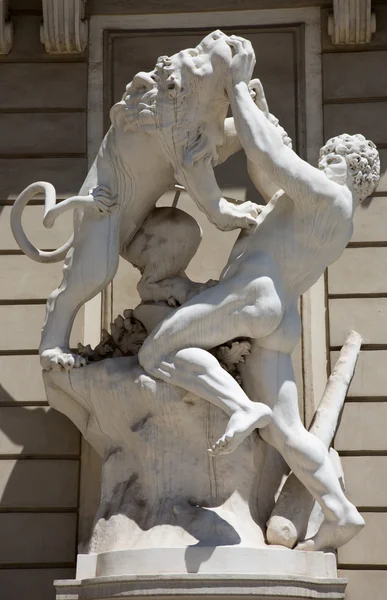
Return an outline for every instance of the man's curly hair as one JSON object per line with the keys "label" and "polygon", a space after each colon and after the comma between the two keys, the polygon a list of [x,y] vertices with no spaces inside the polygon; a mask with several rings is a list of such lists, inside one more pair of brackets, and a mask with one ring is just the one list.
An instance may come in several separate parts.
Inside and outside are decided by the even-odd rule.
{"label": "man's curly hair", "polygon": [[372,141],[366,140],[364,136],[360,134],[351,135],[347,134],[342,134],[329,139],[320,151],[320,159],[327,155],[334,153],[342,155],[345,157],[348,169],[348,174],[352,176],[353,180],[353,186],[358,193],[361,200],[363,200],[373,192],[380,178],[380,163],[379,154],[375,145]]}

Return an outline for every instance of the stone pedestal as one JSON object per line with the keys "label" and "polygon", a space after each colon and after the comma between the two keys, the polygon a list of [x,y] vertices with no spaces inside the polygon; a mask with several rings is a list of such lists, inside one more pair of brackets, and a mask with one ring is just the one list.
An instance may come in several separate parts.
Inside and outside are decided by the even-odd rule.
{"label": "stone pedestal", "polygon": [[115,600],[119,598],[175,598],[184,599],[200,597],[222,599],[230,598],[235,599],[248,597],[256,600],[271,599],[292,600],[296,599],[343,600],[345,595],[346,580],[337,578],[336,559],[333,554],[299,552],[275,547],[260,549],[233,547],[217,547],[191,546],[185,550],[179,549],[134,550],[78,556],[77,580],[56,581],[57,600]]}
{"label": "stone pedestal", "polygon": [[303,552],[267,545],[265,539],[266,526],[284,470],[283,459],[254,432],[231,454],[212,459],[206,450],[224,431],[228,416],[207,402],[144,374],[135,357],[108,359],[71,372],[53,371],[44,373],[47,396],[51,405],[71,418],[86,438],[97,450],[103,458],[101,500],[88,543],[83,544],[85,554],[78,554],[76,580],[56,582],[58,600],[106,600],[131,597],[178,598],[199,597],[303,598],[344,599],[345,581],[337,579],[335,555],[318,552]]}

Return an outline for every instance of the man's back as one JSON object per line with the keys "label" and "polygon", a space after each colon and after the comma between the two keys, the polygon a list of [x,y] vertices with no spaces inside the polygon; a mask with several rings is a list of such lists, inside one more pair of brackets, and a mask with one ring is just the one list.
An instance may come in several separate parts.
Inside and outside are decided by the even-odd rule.
{"label": "man's back", "polygon": [[232,251],[228,265],[224,271],[223,278],[228,278],[238,271],[245,261],[273,261],[273,267],[281,273],[285,289],[294,298],[305,292],[322,274],[327,266],[339,258],[352,234],[352,221],[351,194],[346,187],[346,193],[339,194],[336,201],[320,200],[314,201],[310,199],[303,204],[295,203],[286,193],[278,194],[267,205],[257,219],[257,227],[242,231]]}

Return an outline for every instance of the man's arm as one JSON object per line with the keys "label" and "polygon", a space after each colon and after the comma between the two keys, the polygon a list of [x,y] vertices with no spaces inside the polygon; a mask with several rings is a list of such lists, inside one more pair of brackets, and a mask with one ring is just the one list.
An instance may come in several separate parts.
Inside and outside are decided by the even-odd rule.
{"label": "man's arm", "polygon": [[[278,186],[274,183],[271,180],[267,175],[258,165],[253,163],[247,158],[247,171],[255,187],[267,203],[278,190]],[[219,157],[218,165],[224,162],[231,156],[242,149],[242,145],[237,134],[233,118],[226,118],[224,125],[224,144],[218,150]]]}
{"label": "man's arm", "polygon": [[274,183],[296,201],[301,200],[312,195],[327,197],[337,196],[338,189],[337,184],[331,181],[321,172],[304,161],[292,150],[283,144],[281,135],[274,125],[267,120],[263,113],[252,100],[247,86],[243,81],[234,85],[230,98],[236,129],[249,160],[263,170]]}
{"label": "man's arm", "polygon": [[231,63],[229,80],[227,90],[234,118],[236,130],[247,155],[250,160],[264,170],[272,181],[282,189],[295,201],[302,201],[314,196],[330,199],[336,198],[340,187],[321,172],[304,161],[294,152],[282,143],[281,134],[256,105],[252,99],[248,88],[255,62],[254,52],[250,42],[236,36],[230,36],[228,44],[234,49],[234,56]]}

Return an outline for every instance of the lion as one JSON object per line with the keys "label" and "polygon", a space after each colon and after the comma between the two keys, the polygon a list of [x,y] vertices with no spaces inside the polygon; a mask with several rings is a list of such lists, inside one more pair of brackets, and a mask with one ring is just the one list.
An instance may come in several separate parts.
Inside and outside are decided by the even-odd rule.
{"label": "lion", "polygon": [[[56,262],[64,259],[63,280],[48,298],[39,352],[43,369],[68,369],[85,366],[85,358],[71,352],[69,348],[70,335],[75,316],[80,307],[107,286],[116,273],[120,254],[125,257],[132,239],[161,196],[177,182],[182,185],[211,222],[222,230],[250,227],[258,213],[256,205],[250,202],[236,204],[222,197],[212,168],[241,148],[232,119],[225,119],[229,104],[225,89],[232,52],[226,35],[218,30],[204,38],[196,48],[186,49],[170,57],[160,56],[152,72],[139,72],[127,87],[122,100],[113,106],[110,113],[111,126],[102,143],[98,154],[78,195],[56,204],[56,189],[48,182],[37,182],[27,187],[16,200],[11,213],[11,226],[15,239],[24,253],[37,262]],[[45,196],[44,226],[51,227],[59,214],[74,208],[74,233],[65,245],[52,252],[41,251],[30,243],[22,229],[21,218],[24,207],[36,194],[43,192]]]}

